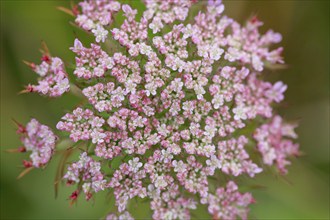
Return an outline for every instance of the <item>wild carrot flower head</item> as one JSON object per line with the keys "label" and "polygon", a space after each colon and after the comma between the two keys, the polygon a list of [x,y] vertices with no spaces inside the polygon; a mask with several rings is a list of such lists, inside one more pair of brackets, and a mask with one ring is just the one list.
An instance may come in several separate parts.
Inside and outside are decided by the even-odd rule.
{"label": "wild carrot flower head", "polygon": [[[84,96],[82,103],[70,113],[65,114],[57,124],[57,129],[69,133],[69,138],[77,144],[69,150],[83,150],[77,162],[70,163],[63,177],[68,184],[76,187],[70,198],[75,201],[82,191],[88,201],[98,191],[108,190],[114,193],[116,210],[108,215],[106,219],[132,219],[131,204],[139,198],[149,202],[153,219],[189,219],[191,211],[201,204],[206,205],[211,216],[215,219],[248,219],[248,206],[255,201],[250,193],[240,193],[238,185],[234,182],[243,176],[254,177],[263,170],[264,165],[275,165],[281,173],[285,173],[289,161],[288,157],[298,155],[298,145],[293,142],[296,137],[294,126],[286,122],[276,113],[274,106],[282,101],[287,87],[282,81],[271,83],[264,80],[263,69],[283,63],[281,55],[283,48],[272,49],[281,39],[281,35],[270,30],[263,34],[258,31],[262,23],[254,16],[243,26],[223,14],[224,6],[220,0],[213,0],[200,2],[188,0],[144,0],[146,9],[142,14],[129,5],[110,0],[88,0],[80,3],[72,12],[76,17],[75,24],[94,35],[95,42],[85,46],[77,37],[70,49],[75,55],[74,82]],[[58,96],[69,89],[62,60],[50,57],[40,65],[32,68],[43,78],[33,90],[51,96]],[[34,136],[42,137],[41,129],[34,132]],[[124,21],[120,22],[117,16],[123,16]],[[47,145],[54,147],[54,140]],[[193,7],[200,10],[195,14]]]}

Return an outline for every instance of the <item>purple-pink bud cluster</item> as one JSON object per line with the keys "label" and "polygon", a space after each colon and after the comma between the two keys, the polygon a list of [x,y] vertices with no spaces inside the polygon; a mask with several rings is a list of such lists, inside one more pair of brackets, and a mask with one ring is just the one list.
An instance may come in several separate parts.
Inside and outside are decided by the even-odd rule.
{"label": "purple-pink bud cluster", "polygon": [[20,152],[31,151],[30,157],[31,161],[24,161],[24,166],[27,167],[33,166],[34,167],[39,168],[43,167],[48,164],[54,153],[57,138],[49,127],[45,125],[41,124],[35,119],[31,119],[31,120],[26,126],[23,132],[19,132],[24,149],[25,150]]}

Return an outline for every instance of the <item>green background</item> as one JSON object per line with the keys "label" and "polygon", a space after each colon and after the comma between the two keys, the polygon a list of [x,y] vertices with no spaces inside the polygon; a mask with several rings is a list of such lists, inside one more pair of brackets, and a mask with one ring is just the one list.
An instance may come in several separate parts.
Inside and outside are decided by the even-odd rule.
{"label": "green background", "polygon": [[[256,13],[264,23],[263,31],[271,28],[283,34],[284,57],[289,68],[269,74],[272,80],[282,80],[289,86],[281,112],[286,118],[300,121],[298,131],[301,148],[305,155],[295,160],[289,170],[289,174],[283,178],[271,173],[258,175],[251,183],[262,185],[267,187],[251,190],[258,203],[252,206],[251,217],[255,219],[329,219],[329,1],[266,1],[228,1],[224,2],[226,7],[225,13],[241,22]],[[16,95],[25,85],[36,80],[36,75],[23,64],[22,60],[38,62],[40,55],[38,51],[41,40],[45,40],[53,55],[58,56],[69,62],[73,61],[74,55],[68,50],[76,35],[84,39],[84,34],[69,24],[71,17],[57,10],[55,6],[69,6],[69,1],[1,1],[1,166],[1,219],[89,219],[102,217],[110,210],[111,204],[105,200],[103,195],[98,195],[95,202],[86,202],[80,199],[77,206],[70,207],[67,198],[72,189],[61,187],[58,198],[54,198],[53,184],[58,158],[55,158],[46,170],[35,170],[20,180],[15,179],[22,169],[20,166],[23,155],[5,153],[3,149],[14,148],[20,146],[11,117],[26,124],[30,117],[37,117],[41,122],[49,125],[53,128],[65,111],[71,109],[78,104],[78,100],[69,94],[59,99],[47,99],[34,94]],[[136,208],[137,216],[146,216],[142,208]],[[202,219],[204,212],[198,210],[194,215]],[[137,1],[132,1],[135,5],[139,5]]]}

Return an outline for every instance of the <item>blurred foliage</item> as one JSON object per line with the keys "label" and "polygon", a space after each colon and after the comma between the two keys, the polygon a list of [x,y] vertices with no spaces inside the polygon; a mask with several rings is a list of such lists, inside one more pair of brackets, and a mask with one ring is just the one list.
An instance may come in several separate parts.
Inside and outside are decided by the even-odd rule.
{"label": "blurred foliage", "polygon": [[[297,131],[304,156],[294,161],[287,176],[281,177],[274,173],[261,174],[252,180],[247,179],[248,184],[256,199],[258,204],[252,206],[251,217],[257,219],[329,219],[329,19],[329,1],[273,1],[265,0],[245,1],[225,1],[226,14],[244,23],[245,19],[255,14],[264,22],[263,30],[270,28],[283,34],[284,57],[289,66],[286,70],[269,71],[268,76],[270,80],[283,80],[289,87],[281,112],[287,119],[299,120],[300,125]],[[62,58],[68,63],[73,62],[74,55],[68,49],[73,43],[74,37],[79,36],[84,42],[90,41],[90,37],[68,23],[73,19],[55,8],[59,6],[69,6],[69,1],[19,1],[1,0],[1,168],[1,219],[51,219],[72,218],[97,219],[105,215],[110,209],[115,199],[99,194],[94,201],[86,202],[81,199],[77,205],[70,207],[67,199],[72,189],[64,186],[59,188],[59,196],[55,200],[53,183],[59,158],[55,158],[46,170],[34,170],[21,180],[15,180],[22,169],[20,166],[23,155],[7,154],[2,150],[17,147],[21,144],[15,133],[15,127],[10,118],[26,123],[32,115],[53,128],[63,114],[63,110],[68,111],[78,104],[79,100],[70,94],[58,99],[48,99],[33,94],[17,95],[24,85],[35,81],[35,74],[23,64],[21,60],[39,61],[40,40],[45,40],[53,54]],[[146,218],[147,203],[143,203],[142,208],[133,207],[135,217]],[[205,218],[205,210],[200,209],[194,212],[194,218]],[[144,7],[137,1],[130,0],[137,7]]]}

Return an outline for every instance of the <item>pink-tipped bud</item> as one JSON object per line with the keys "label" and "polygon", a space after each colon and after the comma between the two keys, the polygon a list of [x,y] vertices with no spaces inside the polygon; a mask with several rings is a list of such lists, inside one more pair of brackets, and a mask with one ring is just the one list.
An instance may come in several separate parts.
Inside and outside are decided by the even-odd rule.
{"label": "pink-tipped bud", "polygon": [[27,85],[26,87],[26,91],[30,92],[34,92],[34,89],[32,85]]}
{"label": "pink-tipped bud", "polygon": [[30,65],[31,69],[35,70],[34,69],[36,68],[36,64],[35,63],[31,63]]}
{"label": "pink-tipped bud", "polygon": [[257,16],[255,15],[251,18],[250,22],[252,23],[256,23],[260,21],[259,20]]}
{"label": "pink-tipped bud", "polygon": [[24,126],[18,122],[14,119],[12,119],[17,126],[18,127],[16,133],[18,134],[22,134],[26,133],[26,129],[25,126]]}
{"label": "pink-tipped bud", "polygon": [[26,168],[32,167],[32,162],[31,161],[23,160],[23,166]]}
{"label": "pink-tipped bud", "polygon": [[22,152],[20,153],[26,152],[26,148],[23,146],[22,146],[18,148],[18,152]]}
{"label": "pink-tipped bud", "polygon": [[75,190],[70,196],[69,199],[72,200],[72,203],[77,199],[79,194],[79,190]]}
{"label": "pink-tipped bud", "polygon": [[18,134],[22,134],[26,133],[26,130],[24,126],[19,126],[16,132]]}
{"label": "pink-tipped bud", "polygon": [[74,181],[70,180],[69,179],[66,183],[67,186],[70,186],[74,184]]}
{"label": "pink-tipped bud", "polygon": [[23,60],[23,62],[33,70],[35,70],[36,66],[36,65],[37,64],[26,61]]}
{"label": "pink-tipped bud", "polygon": [[43,55],[41,59],[41,60],[46,62],[49,63],[50,63],[50,57],[47,55]]}
{"label": "pink-tipped bud", "polygon": [[80,13],[78,7],[78,5],[73,5],[72,7],[72,11],[75,16],[79,15]]}
{"label": "pink-tipped bud", "polygon": [[30,93],[35,91],[32,85],[28,85],[24,87],[26,88],[18,93],[19,94]]}

